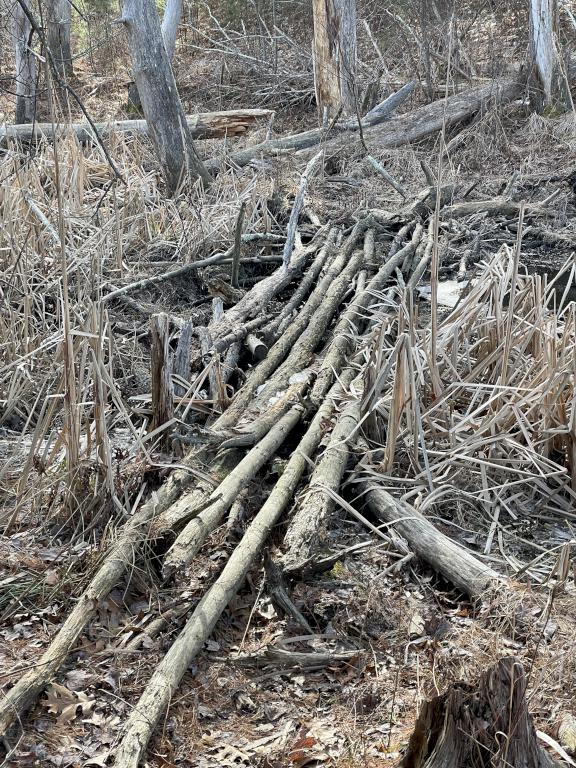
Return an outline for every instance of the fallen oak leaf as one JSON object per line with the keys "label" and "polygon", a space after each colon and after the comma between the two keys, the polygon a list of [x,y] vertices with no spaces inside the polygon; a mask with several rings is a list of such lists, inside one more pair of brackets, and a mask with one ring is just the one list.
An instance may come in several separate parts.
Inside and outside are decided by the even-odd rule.
{"label": "fallen oak leaf", "polygon": [[94,707],[96,703],[95,699],[90,699],[86,694],[81,691],[73,692],[64,686],[57,683],[52,683],[47,689],[47,699],[43,702],[50,712],[58,716],[57,720],[59,724],[66,724],[72,721],[76,716],[78,707],[81,708],[82,715],[87,715]]}

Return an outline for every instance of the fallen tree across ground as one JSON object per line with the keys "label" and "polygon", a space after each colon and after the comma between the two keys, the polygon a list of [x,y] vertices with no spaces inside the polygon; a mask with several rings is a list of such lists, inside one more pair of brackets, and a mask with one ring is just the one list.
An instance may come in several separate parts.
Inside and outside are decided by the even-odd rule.
{"label": "fallen tree across ground", "polygon": [[[274,114],[272,110],[264,109],[242,109],[203,113],[188,116],[187,119],[193,139],[212,139],[243,134],[260,121],[269,121]],[[88,123],[73,123],[54,126],[50,123],[33,123],[29,124],[7,125],[0,128],[0,146],[6,147],[9,140],[29,142],[45,139],[52,140],[55,135],[64,135],[70,132],[74,133],[81,144],[96,143],[94,131]],[[129,134],[140,135],[149,133],[146,120],[139,119],[94,123],[100,139],[105,139],[114,134]]]}
{"label": "fallen tree across ground", "polygon": [[[522,96],[525,90],[525,84],[519,76],[504,78],[479,86],[468,89],[463,92],[418,108],[397,117],[391,117],[391,112],[381,109],[377,115],[378,123],[372,121],[362,126],[362,140],[369,147],[392,148],[421,140],[441,130],[468,120],[484,109],[505,105]],[[219,170],[224,163],[242,167],[261,156],[272,155],[289,151],[298,152],[301,157],[305,158],[312,154],[313,148],[321,144],[328,156],[338,153],[350,143],[349,133],[359,131],[357,124],[347,124],[345,136],[333,136],[330,130],[321,129],[270,140],[233,153],[225,161],[208,160],[206,164],[211,173]],[[399,106],[395,102],[394,111]]]}

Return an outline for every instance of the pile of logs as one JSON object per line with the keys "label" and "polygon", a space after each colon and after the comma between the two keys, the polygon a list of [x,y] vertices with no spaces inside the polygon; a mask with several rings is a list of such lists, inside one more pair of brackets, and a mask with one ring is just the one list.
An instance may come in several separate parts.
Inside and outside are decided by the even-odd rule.
{"label": "pile of logs", "polygon": [[[319,567],[321,533],[329,527],[344,474],[355,457],[363,391],[369,384],[370,358],[368,352],[381,329],[373,321],[374,309],[387,301],[392,307],[403,289],[415,289],[434,255],[434,217],[443,207],[451,218],[482,210],[488,215],[518,206],[506,199],[464,202],[455,186],[429,186],[397,211],[367,210],[348,229],[326,223],[305,246],[295,238],[302,187],[289,224],[282,263],[225,311],[220,299],[214,299],[212,322],[201,328],[183,327],[173,362],[168,349],[168,317],[153,317],[152,392],[155,430],[170,421],[174,400],[189,395],[178,381],[186,380],[193,359],[201,359],[206,367],[209,419],[193,436],[193,447],[170,477],[124,524],[96,574],[40,660],[19,679],[0,703],[0,732],[5,733],[53,679],[96,614],[98,605],[127,573],[150,542],[163,541],[162,578],[170,580],[191,564],[208,537],[242,504],[242,493],[272,460],[289,437],[292,447],[287,463],[219,575],[194,608],[134,707],[115,755],[115,766],[137,766],[158,723],[165,715],[181,679],[261,553],[272,528],[289,512],[283,550],[273,565],[285,576]],[[414,510],[380,488],[367,484],[362,497],[375,517],[396,526],[416,553],[473,598],[478,598],[500,576],[444,535]],[[512,79],[474,89],[400,117],[388,119],[398,100],[383,105],[364,119],[364,137],[387,147],[420,138],[474,114],[492,100],[509,101],[521,95],[522,85]],[[340,138],[323,130],[265,142],[230,156],[240,166],[262,154],[290,149],[307,151],[322,140],[325,152],[338,148]],[[254,360],[237,392],[232,395],[229,384],[247,347]],[[313,155],[302,180],[313,173],[320,155]],[[119,288],[103,298],[109,303],[127,291]],[[333,127],[334,135],[358,126]],[[441,764],[413,759],[410,765]],[[402,92],[402,99],[412,92],[412,84]]]}
{"label": "pile of logs", "polygon": [[[173,372],[167,345],[167,317],[153,317],[153,393],[156,429],[169,417],[174,397],[172,374],[190,367],[190,359],[199,355],[206,365],[212,417],[196,434],[195,446],[165,484],[124,524],[103,563],[38,664],[23,675],[0,704],[0,730],[4,731],[31,705],[60,668],[95,614],[98,605],[131,567],[148,542],[164,539],[162,575],[168,581],[190,564],[209,536],[242,501],[242,492],[273,459],[289,435],[297,444],[280,476],[220,574],[193,611],[134,708],[115,758],[117,766],[136,766],[157,723],[162,718],[183,675],[259,555],[273,526],[291,509],[282,556],[276,564],[286,575],[315,567],[321,531],[329,527],[335,504],[333,497],[354,454],[362,392],[370,362],[366,352],[379,329],[372,321],[373,308],[384,298],[393,305],[399,284],[415,287],[431,260],[436,188],[429,187],[398,211],[369,210],[347,230],[332,225],[321,226],[308,244],[291,246],[288,260],[256,284],[234,305],[223,312],[221,300],[215,298],[213,321],[205,328],[182,329]],[[416,552],[471,596],[478,596],[499,576],[435,529],[433,525],[381,489],[367,487],[366,501],[377,516],[388,522],[395,521]],[[243,343],[255,352],[256,361],[231,403],[225,385],[237,365]],[[455,188],[440,188],[440,205],[454,207]],[[282,295],[282,309],[273,314],[267,310]]]}

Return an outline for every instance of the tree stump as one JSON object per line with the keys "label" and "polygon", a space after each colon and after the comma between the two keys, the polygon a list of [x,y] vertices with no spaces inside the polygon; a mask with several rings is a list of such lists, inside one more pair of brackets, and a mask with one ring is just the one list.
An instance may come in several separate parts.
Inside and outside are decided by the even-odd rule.
{"label": "tree stump", "polygon": [[454,684],[446,693],[427,702],[423,705],[400,768],[560,768],[558,764],[540,747],[526,701],[527,678],[521,663],[512,656],[501,660],[483,674],[477,686],[461,683]]}

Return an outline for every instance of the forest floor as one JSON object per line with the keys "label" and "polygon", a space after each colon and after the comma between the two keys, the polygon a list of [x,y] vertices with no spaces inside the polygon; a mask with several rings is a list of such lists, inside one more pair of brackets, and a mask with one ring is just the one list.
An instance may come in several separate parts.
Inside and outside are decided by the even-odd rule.
{"label": "forest floor", "polygon": [[[472,680],[498,659],[514,654],[529,672],[529,704],[538,730],[558,740],[558,727],[574,710],[576,679],[576,573],[559,581],[553,573],[563,546],[575,540],[570,459],[541,449],[542,465],[533,462],[517,494],[513,478],[487,479],[483,498],[481,472],[468,487],[460,475],[448,483],[463,490],[426,508],[438,527],[514,582],[513,596],[497,589],[478,607],[412,554],[404,542],[386,540],[340,505],[331,520],[326,549],[342,553],[328,570],[291,581],[291,599],[313,630],[309,634],[272,600],[263,564],[254,567],[174,694],[169,711],[146,753],[149,766],[338,766],[397,766],[422,702],[459,680]],[[17,222],[28,217],[23,203],[6,199],[11,182],[3,178],[3,215],[26,263],[14,258],[6,292],[9,307],[3,317],[3,408],[0,438],[0,485],[11,530],[0,539],[0,679],[8,687],[40,658],[94,571],[121,520],[101,491],[102,478],[86,460],[86,493],[79,518],[69,518],[64,498],[60,415],[48,424],[42,398],[62,391],[50,341],[59,326],[58,292],[49,287],[59,268],[53,242],[38,227],[28,236]],[[52,684],[6,742],[6,766],[104,766],[135,703],[193,607],[216,577],[296,445],[289,441],[246,488],[243,514],[216,529],[190,565],[165,584],[158,575],[163,552],[151,549],[131,567],[126,578],[97,607],[95,617]],[[108,170],[97,148],[81,148],[66,139],[60,144],[60,171],[66,191],[74,310],[77,323],[95,287],[138,279],[227,248],[233,240],[238,200],[247,200],[246,232],[265,225],[284,232],[303,163],[290,155],[221,175],[208,199],[163,200],[150,150],[144,143],[113,143],[112,150],[128,180],[128,186],[103,199]],[[507,188],[513,201],[543,202],[556,192],[544,226],[566,240],[544,241],[539,223],[528,216],[520,257],[530,273],[555,277],[572,253],[576,234],[574,193],[566,179],[576,166],[576,131],[573,117],[530,117],[525,105],[517,104],[488,113],[461,132],[462,141],[442,163],[442,183],[474,188],[471,200],[494,199]],[[181,455],[157,446],[141,452],[131,430],[146,434],[150,386],[149,314],[161,312],[201,327],[210,321],[213,298],[201,276],[191,275],[137,293],[139,308],[111,302],[106,323],[118,401],[113,403],[108,447],[118,495],[133,505],[156,488],[181,461]],[[357,140],[308,185],[301,235],[308,242],[319,220],[351,228],[361,210],[400,211],[405,203],[371,168]],[[517,219],[476,215],[442,231],[440,283],[468,295],[478,280],[505,283],[517,236]],[[439,141],[429,140],[419,146],[372,152],[415,198],[425,185],[420,160],[438,170]],[[52,186],[53,160],[47,144],[18,176],[18,186],[30,192],[53,222],[58,220]],[[545,318],[565,327],[575,277],[567,270],[557,292],[560,309]],[[410,478],[409,459],[399,450],[396,481],[387,476],[388,487],[403,495],[402,478]],[[273,271],[275,264],[257,263],[243,269],[244,289]],[[428,326],[430,277],[422,278],[418,300],[421,329]],[[361,504],[351,465],[341,492],[347,504]],[[277,652],[290,650],[309,654],[308,664],[286,665]],[[266,552],[280,551],[286,523],[274,529]],[[108,93],[109,114],[95,114],[100,120],[118,114],[122,96]],[[506,487],[499,520],[488,495]],[[167,625],[150,638],[145,629],[159,616],[168,616]],[[534,620],[516,627],[517,606],[527,607]],[[208,158],[222,151],[222,142],[210,141],[200,147]],[[42,278],[48,286],[44,296],[25,303]],[[456,282],[464,251],[470,252],[464,281]],[[93,263],[98,253],[106,256],[105,278]],[[85,361],[90,355],[78,339],[75,359]],[[377,464],[382,450],[372,442],[366,450]],[[79,382],[80,395],[93,396],[92,384]],[[449,321],[451,308],[443,307],[438,322]],[[239,366],[247,372],[253,364],[244,356]]]}

